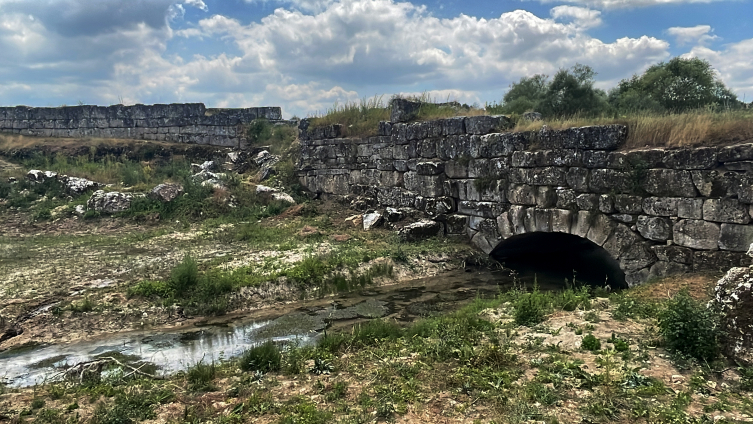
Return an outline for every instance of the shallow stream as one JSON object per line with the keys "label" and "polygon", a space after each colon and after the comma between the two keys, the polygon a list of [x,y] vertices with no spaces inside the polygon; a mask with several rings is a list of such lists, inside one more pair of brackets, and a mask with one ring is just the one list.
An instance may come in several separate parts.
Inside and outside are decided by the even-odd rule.
{"label": "shallow stream", "polygon": [[[151,364],[158,374],[168,374],[183,370],[201,361],[210,362],[235,357],[250,347],[270,339],[277,341],[293,341],[302,344],[314,343],[325,329],[338,330],[373,318],[386,318],[408,323],[422,317],[440,314],[455,310],[477,297],[488,298],[511,288],[514,282],[508,271],[470,268],[389,286],[371,287],[322,299],[305,300],[286,306],[284,311],[265,310],[240,316],[221,317],[187,328],[120,333],[67,344],[23,346],[0,353],[0,380],[10,386],[21,387],[44,383],[60,378],[64,370],[73,365],[103,357],[112,357],[133,364]],[[561,287],[561,282],[550,281],[550,288]],[[539,278],[538,283],[546,290],[547,282]]]}

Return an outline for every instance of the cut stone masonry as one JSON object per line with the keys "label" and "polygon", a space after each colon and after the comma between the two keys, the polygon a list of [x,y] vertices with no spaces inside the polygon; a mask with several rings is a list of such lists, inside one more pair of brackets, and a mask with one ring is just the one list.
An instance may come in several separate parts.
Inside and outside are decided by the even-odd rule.
{"label": "cut stone masonry", "polygon": [[207,109],[201,102],[193,104],[165,104],[125,106],[117,105],[107,107],[86,105],[49,108],[33,108],[24,106],[8,107],[0,107],[0,132],[32,136],[78,138],[92,137],[101,138],[122,138],[212,145],[244,149],[248,146],[243,126],[260,117],[272,121],[280,121],[282,117],[280,107],[265,107],[234,109]]}
{"label": "cut stone masonry", "polygon": [[479,116],[410,123],[380,122],[377,136],[362,138],[343,138],[339,124],[310,130],[306,119],[300,122],[301,157],[297,172],[303,185],[316,194],[334,196],[348,196],[379,207],[416,208],[443,225],[445,234],[466,234],[477,247],[488,253],[508,237],[529,232],[563,232],[586,238],[607,250],[620,264],[629,285],[638,284],[650,278],[689,271],[748,266],[752,260],[745,253],[753,240],[753,144],[719,147],[616,151],[626,139],[627,128],[619,125],[596,126],[558,130],[544,128],[536,132],[506,133],[498,131],[508,122],[505,116]]}

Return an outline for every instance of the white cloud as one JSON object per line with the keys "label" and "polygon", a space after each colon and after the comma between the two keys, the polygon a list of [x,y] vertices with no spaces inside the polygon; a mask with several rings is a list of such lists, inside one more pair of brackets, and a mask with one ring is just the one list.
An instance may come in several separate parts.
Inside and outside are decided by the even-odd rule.
{"label": "white cloud", "polygon": [[321,12],[327,8],[337,0],[245,0],[246,3],[259,4],[263,4],[272,3],[278,5],[282,5],[306,12]]}
{"label": "white cloud", "polygon": [[[142,15],[153,10],[152,1],[142,10],[130,11],[128,22],[116,22],[109,26],[94,26],[80,33],[70,30],[68,23],[85,19],[60,20],[47,13],[28,20],[28,10],[3,9],[11,0],[0,0],[0,51],[9,52],[0,58],[0,93],[16,93],[7,98],[18,99],[25,85],[31,87],[26,98],[41,103],[51,96],[58,103],[72,103],[84,97],[84,101],[101,103],[116,102],[120,96],[128,103],[199,101],[215,106],[281,105],[287,117],[322,111],[336,102],[357,101],[362,95],[425,92],[444,100],[447,96],[468,103],[498,100],[509,83],[536,73],[553,74],[559,68],[572,66],[577,62],[593,66],[601,81],[617,81],[669,57],[667,41],[647,36],[604,42],[589,35],[587,30],[599,22],[600,12],[581,7],[563,6],[552,8],[551,17],[539,17],[525,10],[510,11],[490,20],[463,15],[445,19],[434,17],[425,7],[392,0],[297,1],[295,9],[279,8],[258,22],[244,23],[230,16],[215,15],[188,25],[187,29],[173,30],[167,17],[170,6],[187,5],[201,8],[197,1],[162,1],[161,22]],[[189,53],[178,57],[168,48],[177,35]],[[213,43],[202,55],[191,55],[191,45]],[[314,6],[322,8],[319,12],[305,12]]]}
{"label": "white cloud", "polygon": [[207,6],[203,0],[185,0],[184,2],[186,5],[194,7],[204,11],[208,11],[208,7]]}
{"label": "white cloud", "polygon": [[600,16],[602,12],[582,7],[562,5],[553,8],[550,12],[551,16],[556,20],[567,19],[572,19],[574,24],[583,29],[600,26],[602,23]]}
{"label": "white cloud", "polygon": [[[717,2],[728,1],[730,0],[564,0],[569,3],[585,5],[589,7],[600,9],[613,9],[636,8],[662,5],[696,3],[712,3]],[[561,2],[562,0],[538,0],[544,3]]]}
{"label": "white cloud", "polygon": [[720,50],[716,51],[704,46],[697,46],[691,49],[691,51],[682,57],[697,57],[708,60],[711,64],[719,73],[722,80],[729,87],[737,94],[741,101],[744,97],[746,102],[750,102],[753,98],[753,38],[734,43],[725,46]]}
{"label": "white cloud", "polygon": [[696,44],[701,45],[705,45],[714,40],[718,39],[718,37],[709,33],[713,31],[710,25],[699,25],[692,27],[672,27],[666,30],[666,33],[674,37],[679,45]]}

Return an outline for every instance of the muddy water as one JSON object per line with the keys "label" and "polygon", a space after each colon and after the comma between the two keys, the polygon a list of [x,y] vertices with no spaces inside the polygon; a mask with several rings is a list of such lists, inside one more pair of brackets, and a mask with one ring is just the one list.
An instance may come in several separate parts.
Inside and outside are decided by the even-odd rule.
{"label": "muddy water", "polygon": [[[115,334],[69,344],[25,346],[0,353],[0,381],[15,387],[29,386],[59,379],[64,370],[74,364],[110,356],[137,366],[146,363],[159,374],[168,374],[183,370],[201,361],[208,362],[231,358],[240,354],[246,349],[266,340],[284,341],[306,344],[315,342],[324,329],[344,329],[357,323],[380,317],[408,323],[422,317],[445,313],[456,309],[478,297],[487,298],[509,289],[514,283],[506,270],[468,269],[449,272],[438,277],[424,278],[390,286],[368,287],[357,292],[344,293],[333,297],[298,302],[278,311],[263,311],[257,314],[221,318],[178,330],[155,330]],[[539,279],[539,284],[547,285]]]}

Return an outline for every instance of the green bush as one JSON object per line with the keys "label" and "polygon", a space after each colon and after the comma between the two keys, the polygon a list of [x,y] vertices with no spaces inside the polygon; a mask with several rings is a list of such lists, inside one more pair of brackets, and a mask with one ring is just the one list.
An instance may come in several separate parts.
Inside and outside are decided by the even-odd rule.
{"label": "green bush", "polygon": [[159,297],[165,299],[175,296],[175,290],[167,283],[159,281],[154,281],[146,280],[138,283],[134,286],[128,288],[127,295],[129,298],[136,297],[150,298],[155,297]]}
{"label": "green bush", "polygon": [[601,349],[601,341],[592,334],[588,334],[582,337],[581,348],[588,351],[595,352]]}
{"label": "green bush", "polygon": [[658,321],[660,333],[663,337],[668,349],[697,359],[707,361],[712,360],[719,354],[718,325],[717,318],[713,312],[702,304],[691,297],[687,290],[683,290],[668,301],[664,310],[660,312]]}
{"label": "green bush", "polygon": [[514,322],[519,325],[530,326],[535,325],[543,321],[547,313],[550,306],[550,296],[539,291],[538,287],[534,287],[533,291],[529,293],[521,293],[513,300],[514,312]]}
{"label": "green bush", "polygon": [[198,264],[190,255],[186,254],[181,262],[172,270],[171,275],[170,283],[177,293],[181,293],[192,289],[197,285],[199,281]]}
{"label": "green bush", "polygon": [[241,357],[240,364],[241,369],[245,371],[253,371],[272,372],[281,370],[281,362],[282,356],[279,347],[270,340],[262,344],[246,350]]}

